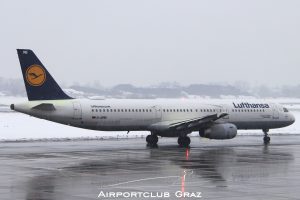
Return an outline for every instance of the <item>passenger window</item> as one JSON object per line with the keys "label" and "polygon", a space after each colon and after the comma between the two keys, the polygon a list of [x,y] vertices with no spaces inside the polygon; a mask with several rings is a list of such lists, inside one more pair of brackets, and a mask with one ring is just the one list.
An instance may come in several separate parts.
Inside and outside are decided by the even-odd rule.
{"label": "passenger window", "polygon": [[94,112],[93,108],[92,111],[93,112]]}
{"label": "passenger window", "polygon": [[165,109],[163,109],[163,112],[165,112]]}
{"label": "passenger window", "polygon": [[109,112],[109,109],[107,109],[107,112]]}

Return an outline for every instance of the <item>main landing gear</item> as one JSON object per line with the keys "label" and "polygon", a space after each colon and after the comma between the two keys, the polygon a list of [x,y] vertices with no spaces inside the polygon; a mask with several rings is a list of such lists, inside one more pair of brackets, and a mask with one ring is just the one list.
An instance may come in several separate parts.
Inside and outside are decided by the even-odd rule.
{"label": "main landing gear", "polygon": [[150,135],[149,134],[146,138],[146,141],[148,145],[154,146],[157,145],[158,139],[157,135],[153,134]]}
{"label": "main landing gear", "polygon": [[179,136],[178,139],[178,143],[180,147],[188,147],[189,146],[191,141],[189,137],[187,136]]}
{"label": "main landing gear", "polygon": [[270,137],[268,135],[269,130],[267,129],[263,129],[264,134],[264,138],[263,139],[265,145],[266,143],[266,145],[270,143]]}

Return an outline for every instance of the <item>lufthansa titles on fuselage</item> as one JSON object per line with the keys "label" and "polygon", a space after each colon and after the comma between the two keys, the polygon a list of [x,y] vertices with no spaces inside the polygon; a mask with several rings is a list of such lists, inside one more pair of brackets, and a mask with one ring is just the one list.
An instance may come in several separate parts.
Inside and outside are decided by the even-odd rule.
{"label": "lufthansa titles on fuselage", "polygon": [[96,105],[91,105],[91,108],[111,108],[111,106],[104,106],[100,105],[102,106]]}
{"label": "lufthansa titles on fuselage", "polygon": [[233,102],[234,109],[235,108],[270,108],[269,104],[257,103],[249,103],[245,102],[239,103],[235,103]]}

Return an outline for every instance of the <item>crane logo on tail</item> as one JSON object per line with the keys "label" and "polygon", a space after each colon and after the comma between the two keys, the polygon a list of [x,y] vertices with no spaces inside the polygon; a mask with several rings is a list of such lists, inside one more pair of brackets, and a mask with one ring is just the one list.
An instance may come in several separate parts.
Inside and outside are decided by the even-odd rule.
{"label": "crane logo on tail", "polygon": [[26,71],[26,81],[32,86],[40,86],[44,83],[46,79],[46,75],[45,70],[39,65],[35,64],[28,67],[28,69]]}

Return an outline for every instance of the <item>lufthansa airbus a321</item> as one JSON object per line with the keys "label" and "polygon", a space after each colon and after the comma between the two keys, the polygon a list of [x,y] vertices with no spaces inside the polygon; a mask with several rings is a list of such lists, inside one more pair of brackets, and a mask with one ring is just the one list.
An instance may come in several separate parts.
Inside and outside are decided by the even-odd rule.
{"label": "lufthansa airbus a321", "polygon": [[11,109],[23,113],[39,118],[71,126],[94,130],[107,131],[148,131],[151,133],[146,138],[148,145],[156,145],[158,141],[158,136],[165,137],[178,137],[178,144],[183,147],[189,146],[190,142],[189,134],[195,131],[202,137],[213,139],[233,139],[237,134],[237,130],[242,129],[261,129],[264,134],[264,143],[267,144],[271,141],[268,133],[269,129],[279,128],[288,126],[294,123],[295,119],[293,115],[285,108],[278,104],[259,100],[235,101],[222,100],[216,101],[208,100],[206,101],[182,99],[175,100],[123,99],[110,99],[102,100],[76,99],[66,95],[41,62],[31,50],[27,49],[17,49],[18,54],[28,98],[29,101],[21,104],[11,104]]}

